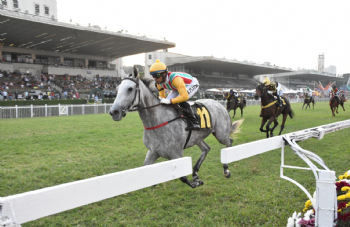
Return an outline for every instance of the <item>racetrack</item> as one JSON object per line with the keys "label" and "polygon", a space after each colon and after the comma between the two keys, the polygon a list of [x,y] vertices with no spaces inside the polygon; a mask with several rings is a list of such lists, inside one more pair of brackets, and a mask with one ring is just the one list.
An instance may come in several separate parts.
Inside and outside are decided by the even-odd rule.
{"label": "racetrack", "polygon": [[[279,178],[280,150],[268,152],[230,165],[231,179],[226,179],[222,174],[222,165],[220,161],[220,151],[223,147],[211,135],[206,141],[212,148],[198,173],[205,184],[193,190],[179,180],[172,181],[65,212],[28,223],[21,226],[286,226],[288,217],[295,211],[301,211],[307,198],[299,188],[289,182]],[[41,118],[0,120],[1,159],[0,164],[0,193],[1,197],[88,178],[141,166],[147,151],[142,141],[143,128],[138,113],[130,113],[120,122],[114,122],[108,114]],[[326,135],[323,140],[312,139],[298,143],[301,147],[316,153],[324,160],[329,168],[336,171],[337,176],[350,169],[349,142],[350,128]],[[339,114],[332,118],[328,102],[317,102],[314,110],[301,110],[302,103],[291,104],[296,116],[293,120],[288,117],[283,133],[287,133],[339,121],[350,119],[350,108],[346,112],[339,108]],[[247,106],[244,110],[245,119],[240,133],[236,135],[233,146],[265,138],[265,134],[259,131],[261,118],[257,117],[261,111],[259,106]],[[315,186],[313,173],[300,170],[285,170],[286,174],[301,183],[313,193]],[[287,147],[286,152],[286,164],[304,166],[303,162]],[[191,156],[195,164],[200,154],[199,148],[195,147],[185,150],[185,156]],[[345,103],[346,110],[350,103]],[[279,125],[274,132],[279,132]],[[238,114],[235,119],[240,119]]]}

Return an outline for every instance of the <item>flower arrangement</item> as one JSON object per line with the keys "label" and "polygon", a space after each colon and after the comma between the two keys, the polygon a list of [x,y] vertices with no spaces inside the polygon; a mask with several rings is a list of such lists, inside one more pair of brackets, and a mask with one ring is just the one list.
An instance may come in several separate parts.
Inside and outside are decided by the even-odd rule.
{"label": "flower arrangement", "polygon": [[[336,187],[338,204],[338,208],[337,209],[338,213],[338,217],[335,221],[336,227],[343,227],[350,226],[350,170],[339,176],[339,181],[335,183]],[[311,227],[315,226],[315,211],[312,204],[310,200],[306,201],[304,209],[303,208],[304,217],[302,217],[302,214],[294,212],[292,216],[288,220],[287,227]],[[317,198],[316,197],[314,192],[313,199]]]}

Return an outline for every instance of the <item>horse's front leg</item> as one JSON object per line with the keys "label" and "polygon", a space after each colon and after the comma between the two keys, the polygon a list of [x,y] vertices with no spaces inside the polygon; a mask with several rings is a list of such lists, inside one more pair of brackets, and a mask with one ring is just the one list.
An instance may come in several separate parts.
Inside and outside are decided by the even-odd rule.
{"label": "horse's front leg", "polygon": [[305,103],[305,101],[302,107],[302,111],[303,110]]}
{"label": "horse's front leg", "polygon": [[232,109],[234,110],[234,114],[232,118],[234,118],[236,113],[236,108]]}
{"label": "horse's front leg", "polygon": [[272,129],[270,131],[270,137],[273,137],[274,136],[273,133],[274,130],[278,125],[277,119],[274,119],[274,125]]}
{"label": "horse's front leg", "polygon": [[244,108],[240,107],[241,113],[241,119],[243,116],[243,109]]}
{"label": "horse's front leg", "polygon": [[156,161],[160,156],[156,153],[150,150],[149,149],[146,155],[146,158],[145,158],[143,166],[154,164]]}
{"label": "horse's front leg", "polygon": [[274,122],[274,117],[273,116],[271,117],[270,118],[267,124],[266,123],[266,128],[267,138],[269,138],[270,126],[272,122],[273,120]]}
{"label": "horse's front leg", "polygon": [[262,120],[260,130],[261,132],[265,132],[267,131],[263,129],[263,127],[265,124],[267,120],[267,119],[263,117]]}

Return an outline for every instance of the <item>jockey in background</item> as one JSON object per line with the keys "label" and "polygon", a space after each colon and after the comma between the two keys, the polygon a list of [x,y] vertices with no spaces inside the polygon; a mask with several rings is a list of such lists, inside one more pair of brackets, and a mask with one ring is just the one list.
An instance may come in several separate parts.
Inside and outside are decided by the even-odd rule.
{"label": "jockey in background", "polygon": [[268,90],[273,92],[273,95],[277,96],[277,102],[279,107],[282,107],[282,103],[280,99],[280,95],[279,94],[281,89],[281,85],[277,82],[269,82],[271,81],[267,78],[265,78],[265,80],[263,82],[264,85],[268,87]]}
{"label": "jockey in background", "polygon": [[331,92],[332,98],[336,97],[337,98],[339,102],[341,102],[340,95],[339,97],[339,92],[338,88],[334,85],[333,84]]}
{"label": "jockey in background", "polygon": [[311,91],[309,87],[307,87],[306,95],[307,94],[309,97],[311,102],[313,98],[312,91],[312,89]]}
{"label": "jockey in background", "polygon": [[231,89],[226,99],[229,101],[232,99],[235,99],[236,103],[237,101],[238,93],[236,92],[232,89]]}
{"label": "jockey in background", "polygon": [[[156,85],[159,92],[160,99],[160,103],[167,104],[178,104],[187,111],[183,111],[185,112],[188,118],[188,125],[184,130],[199,130],[200,128],[198,121],[194,114],[190,105],[187,101],[191,97],[196,93],[199,88],[199,84],[196,78],[186,73],[182,72],[168,72],[167,66],[158,59],[150,68],[150,73],[156,82]],[[170,90],[169,94],[166,98],[164,89]]]}

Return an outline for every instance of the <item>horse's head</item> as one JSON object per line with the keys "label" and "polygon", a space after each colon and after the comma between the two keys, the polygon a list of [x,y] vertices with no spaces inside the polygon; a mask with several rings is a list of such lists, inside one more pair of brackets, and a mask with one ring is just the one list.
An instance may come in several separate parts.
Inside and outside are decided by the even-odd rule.
{"label": "horse's head", "polygon": [[140,102],[139,84],[138,71],[136,67],[134,67],[134,69],[133,74],[127,75],[124,73],[121,84],[118,87],[118,94],[110,110],[109,109],[109,113],[112,117],[114,121],[119,121],[126,115],[126,111],[138,105],[139,100]]}
{"label": "horse's head", "polygon": [[258,84],[256,87],[256,91],[254,96],[256,101],[257,99],[258,101],[259,97],[261,97],[267,94],[267,87],[263,84]]}

